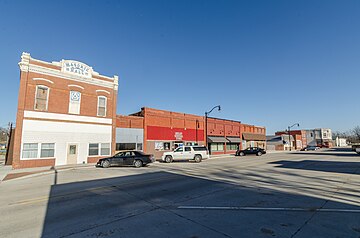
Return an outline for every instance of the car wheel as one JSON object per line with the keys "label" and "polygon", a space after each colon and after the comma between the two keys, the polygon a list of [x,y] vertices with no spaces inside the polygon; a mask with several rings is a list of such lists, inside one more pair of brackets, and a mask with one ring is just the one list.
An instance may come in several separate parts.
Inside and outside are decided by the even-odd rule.
{"label": "car wheel", "polygon": [[107,168],[110,167],[110,162],[108,160],[104,160],[106,161],[103,161],[102,166],[103,168]]}
{"label": "car wheel", "polygon": [[171,163],[173,159],[172,160],[172,156],[169,155],[165,157],[165,162],[167,163]]}
{"label": "car wheel", "polygon": [[244,156],[245,155],[244,152],[240,152],[239,155],[240,156]]}
{"label": "car wheel", "polygon": [[259,151],[257,154],[257,156],[261,156],[262,154],[263,153]]}
{"label": "car wheel", "polygon": [[200,163],[202,161],[202,157],[200,155],[196,155],[194,158],[194,159],[196,163]]}
{"label": "car wheel", "polygon": [[134,162],[134,166],[137,168],[139,168],[143,166],[143,164],[141,160],[135,160]]}

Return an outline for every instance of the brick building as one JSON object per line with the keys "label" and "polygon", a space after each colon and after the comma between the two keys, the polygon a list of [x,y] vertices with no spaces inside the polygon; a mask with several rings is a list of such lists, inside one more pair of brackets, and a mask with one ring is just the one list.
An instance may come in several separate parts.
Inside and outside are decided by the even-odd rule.
{"label": "brick building", "polygon": [[[292,148],[299,150],[306,147],[308,144],[307,138],[307,134],[306,130],[290,130],[290,134],[294,139],[295,140],[292,145]],[[276,135],[287,135],[289,134],[288,131],[279,131],[274,134]]]}
{"label": "brick building", "polygon": [[144,107],[141,111],[133,114],[125,118],[133,121],[135,117],[143,118],[143,150],[148,153],[154,154],[158,159],[165,151],[169,151],[179,146],[186,145],[196,145],[194,144],[204,145],[204,117],[188,114],[168,111]]}
{"label": "brick building", "polygon": [[[333,147],[332,134],[331,129],[327,128],[315,128],[317,129],[296,130],[291,130],[290,133],[295,139],[296,141],[295,146],[294,144],[295,149],[301,149],[306,147],[307,146]],[[288,134],[288,131],[279,131],[275,133],[275,135],[279,135]]]}
{"label": "brick building", "polygon": [[[144,152],[154,154],[157,159],[166,151],[172,150],[178,146],[187,145],[205,145],[205,118],[201,116],[162,110],[144,107],[141,111],[127,116],[117,115],[117,133],[116,146],[118,150],[125,149],[141,149],[138,145],[142,144]],[[208,148],[212,154],[234,154],[238,147],[245,148],[252,146],[258,146],[264,148],[266,143],[265,128],[251,125],[243,124],[237,121],[215,118],[208,118],[207,125]],[[143,144],[139,138],[143,138]],[[119,134],[122,130],[122,135]]]}
{"label": "brick building", "polygon": [[116,103],[118,83],[118,76],[110,77],[101,75],[85,64],[71,60],[65,60],[50,63],[32,58],[29,53],[22,53],[20,65],[20,83],[13,155],[13,167],[17,168],[85,163],[94,162],[100,157],[112,154],[115,150],[116,110]]}

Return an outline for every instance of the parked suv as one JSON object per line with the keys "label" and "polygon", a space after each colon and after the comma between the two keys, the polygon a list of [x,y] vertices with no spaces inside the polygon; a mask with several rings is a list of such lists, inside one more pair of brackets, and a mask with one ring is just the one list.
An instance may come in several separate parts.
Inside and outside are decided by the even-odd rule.
{"label": "parked suv", "polygon": [[170,163],[175,160],[193,160],[198,163],[205,159],[209,158],[209,153],[206,147],[204,146],[181,146],[171,152],[165,152],[162,157],[162,161],[169,163]]}

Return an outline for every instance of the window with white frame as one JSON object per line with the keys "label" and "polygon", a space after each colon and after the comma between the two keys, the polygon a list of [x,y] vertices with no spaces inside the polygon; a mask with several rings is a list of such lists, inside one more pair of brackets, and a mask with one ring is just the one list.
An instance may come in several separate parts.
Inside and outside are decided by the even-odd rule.
{"label": "window with white frame", "polygon": [[97,143],[90,143],[89,146],[89,156],[94,156],[99,155],[99,144]]}
{"label": "window with white frame", "polygon": [[107,98],[103,96],[99,96],[98,99],[98,107],[97,114],[98,116],[102,116],[104,117],[106,116],[106,112]]}
{"label": "window with white frame", "polygon": [[81,93],[77,91],[70,91],[69,109],[69,113],[72,114],[80,114],[80,107],[81,97]]}
{"label": "window with white frame", "polygon": [[22,158],[37,158],[38,154],[38,143],[24,143],[23,146],[22,154]]}
{"label": "window with white frame", "polygon": [[49,89],[48,87],[39,85],[39,86],[36,87],[35,103],[35,107],[34,105],[35,110],[46,111],[47,111],[48,107],[48,99]]}
{"label": "window with white frame", "polygon": [[41,158],[50,157],[54,157],[55,148],[55,144],[53,143],[42,143],[41,146],[41,151],[40,156]]}
{"label": "window with white frame", "polygon": [[106,155],[110,155],[111,150],[109,149],[111,148],[110,143],[90,143],[89,146],[89,153],[88,151],[89,156],[97,156],[101,155],[102,156]]}
{"label": "window with white frame", "polygon": [[110,143],[101,143],[101,155],[110,155]]}

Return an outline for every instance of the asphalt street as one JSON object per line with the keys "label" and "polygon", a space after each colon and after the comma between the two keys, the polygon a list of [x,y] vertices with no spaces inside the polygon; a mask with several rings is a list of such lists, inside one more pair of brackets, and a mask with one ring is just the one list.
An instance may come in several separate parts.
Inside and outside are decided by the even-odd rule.
{"label": "asphalt street", "polygon": [[230,157],[206,160],[201,163],[181,162],[168,164],[158,163],[139,169],[122,167],[105,169],[89,167],[76,168],[49,174],[5,181],[0,184],[0,237],[177,237],[181,238],[220,237],[327,237],[360,237],[360,156],[348,150],[322,150],[313,152],[277,153],[260,156]]}

